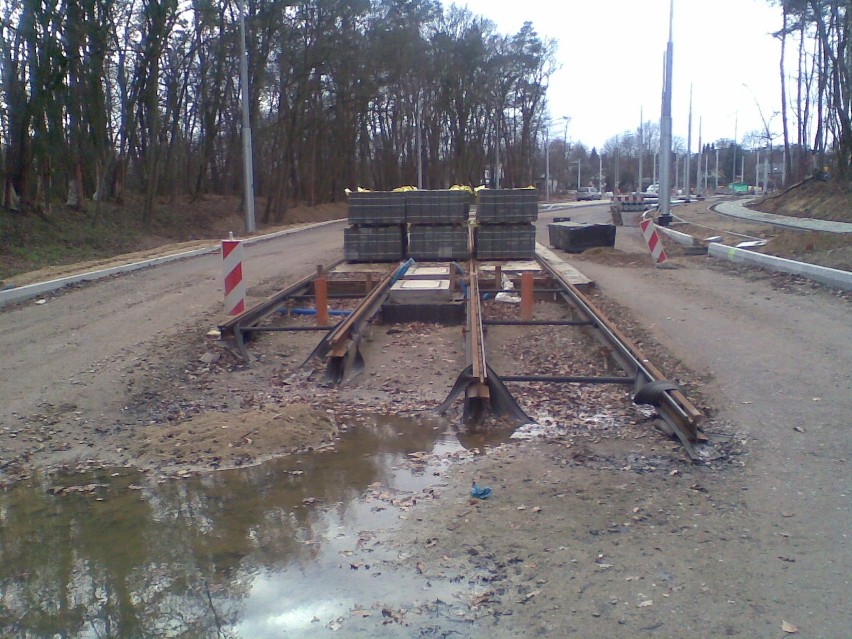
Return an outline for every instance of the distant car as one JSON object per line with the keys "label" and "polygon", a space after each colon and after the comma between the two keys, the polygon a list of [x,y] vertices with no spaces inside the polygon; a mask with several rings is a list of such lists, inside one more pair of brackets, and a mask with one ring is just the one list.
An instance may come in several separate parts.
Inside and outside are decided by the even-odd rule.
{"label": "distant car", "polygon": [[602,194],[598,191],[592,187],[580,187],[577,191],[577,201],[590,200],[602,200]]}

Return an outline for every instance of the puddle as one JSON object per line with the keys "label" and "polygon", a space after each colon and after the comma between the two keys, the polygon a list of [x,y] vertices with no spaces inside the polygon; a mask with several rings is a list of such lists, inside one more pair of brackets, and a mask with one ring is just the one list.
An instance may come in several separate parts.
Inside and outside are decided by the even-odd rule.
{"label": "puddle", "polygon": [[392,533],[415,500],[430,499],[430,490],[440,490],[440,469],[470,455],[445,422],[375,417],[344,435],[336,450],[275,461],[251,468],[159,483],[129,469],[114,469],[23,484],[0,495],[0,636],[137,639],[143,636],[194,638],[379,637],[432,636],[437,624],[464,633],[471,621],[452,618],[451,608],[468,589],[465,579],[456,583],[427,578],[400,564]]}

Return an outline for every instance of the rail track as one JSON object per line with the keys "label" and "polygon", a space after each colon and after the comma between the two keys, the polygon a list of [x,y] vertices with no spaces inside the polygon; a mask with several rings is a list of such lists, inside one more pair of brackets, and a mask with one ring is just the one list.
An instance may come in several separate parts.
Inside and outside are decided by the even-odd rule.
{"label": "rail track", "polygon": [[[449,266],[448,275],[464,307],[464,333],[466,366],[459,374],[446,399],[435,410],[445,412],[464,393],[463,420],[476,422],[489,413],[518,424],[532,421],[512,396],[510,387],[531,382],[554,384],[616,384],[632,388],[634,403],[654,405],[669,435],[677,437],[691,458],[698,458],[695,445],[704,439],[698,427],[702,415],[676,384],[666,379],[633,342],[616,327],[563,272],[553,254],[539,246],[536,274],[521,275],[521,319],[490,319],[483,316],[482,297],[502,292],[499,265],[495,271],[496,277],[485,274],[481,264],[469,259],[464,268]],[[338,262],[309,275],[219,326],[222,339],[230,342],[245,361],[252,361],[247,344],[256,333],[314,330],[326,333],[304,363],[325,359],[326,384],[340,384],[366,367],[359,345],[368,325],[380,314],[394,282],[403,277],[411,262],[401,264],[363,265],[353,268]],[[584,329],[590,332],[616,362],[621,374],[601,376],[540,375],[535,371],[500,377],[489,364],[486,343],[487,326],[553,326],[560,330]],[[524,306],[531,304],[533,297],[556,299],[570,307],[572,320],[533,320]],[[318,319],[317,326],[291,325],[271,317],[289,315],[301,301],[312,303]],[[330,322],[323,313],[329,299],[358,300],[357,306],[338,322]],[[463,277],[455,276],[456,270],[462,271]]]}

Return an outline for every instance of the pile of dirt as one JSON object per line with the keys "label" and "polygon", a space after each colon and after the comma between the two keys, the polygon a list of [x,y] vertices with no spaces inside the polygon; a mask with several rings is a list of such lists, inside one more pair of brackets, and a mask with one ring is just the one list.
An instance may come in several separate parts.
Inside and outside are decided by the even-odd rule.
{"label": "pile of dirt", "polygon": [[808,179],[777,194],[769,195],[754,201],[749,206],[754,209],[765,212],[796,217],[846,222],[852,222],[852,185],[831,181],[823,181],[815,179]]}
{"label": "pile of dirt", "polygon": [[311,451],[334,443],[338,430],[327,414],[303,403],[277,405],[273,408],[226,413],[212,412],[196,415],[184,421],[152,424],[136,431],[127,451],[141,466],[159,466],[162,471],[202,465],[212,469],[219,467],[228,468],[257,463],[274,456]]}

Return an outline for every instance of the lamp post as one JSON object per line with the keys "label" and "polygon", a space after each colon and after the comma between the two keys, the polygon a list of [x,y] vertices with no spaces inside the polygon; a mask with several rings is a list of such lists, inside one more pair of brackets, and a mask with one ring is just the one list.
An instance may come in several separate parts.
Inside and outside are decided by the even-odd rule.
{"label": "lamp post", "polygon": [[252,142],[249,107],[248,82],[248,72],[244,12],[243,1],[240,0],[238,6],[239,11],[240,41],[241,45],[240,70],[243,152],[244,175],[245,219],[245,231],[249,233],[256,231],[255,217],[253,168],[252,157]]}
{"label": "lamp post", "polygon": [[545,142],[544,146],[545,158],[545,201],[549,202],[550,198],[550,185],[549,162],[549,135],[547,129],[545,131]]}
{"label": "lamp post", "polygon": [[[562,168],[567,167],[568,155],[567,134],[568,126],[571,120],[571,116],[562,116],[562,120],[564,121],[563,142],[563,161]],[[564,186],[563,188],[567,190],[568,184],[567,173],[566,169],[565,176]]]}

